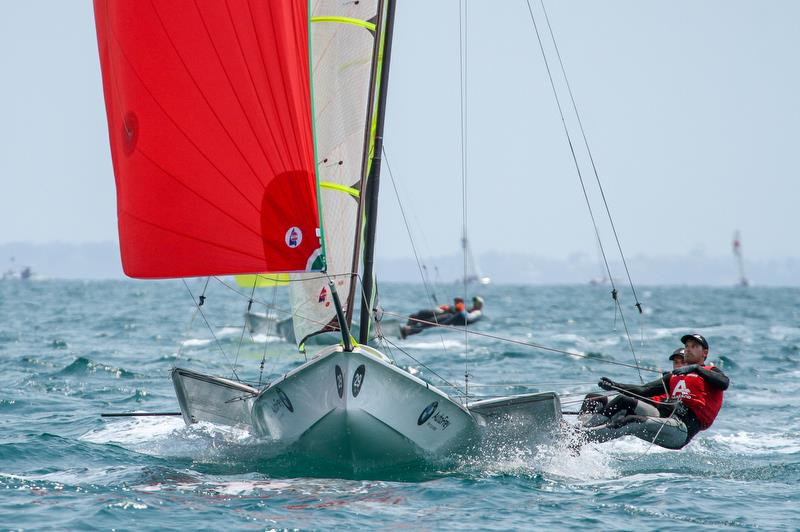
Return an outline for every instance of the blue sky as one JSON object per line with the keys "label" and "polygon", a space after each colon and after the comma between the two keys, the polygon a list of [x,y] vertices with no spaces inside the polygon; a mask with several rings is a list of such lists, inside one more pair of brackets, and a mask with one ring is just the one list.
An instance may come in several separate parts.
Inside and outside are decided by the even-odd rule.
{"label": "blue sky", "polygon": [[[795,158],[800,114],[798,66],[800,3],[788,1],[674,1],[666,2],[550,0],[548,12],[624,249],[628,255],[729,255],[732,232],[740,228],[747,258],[800,257],[796,203],[800,197]],[[116,240],[115,198],[91,5],[90,1],[43,1],[0,3],[0,56],[3,78],[0,88],[0,221],[0,242],[92,242]],[[564,258],[574,253],[596,254],[590,222],[524,0],[469,0],[467,10],[467,186],[470,235],[475,252],[508,251]],[[461,226],[458,2],[401,0],[398,10],[385,139],[389,159],[422,252],[428,256],[456,253]],[[378,253],[386,258],[411,255],[388,173],[384,168]],[[607,245],[612,243],[607,225],[600,227]],[[532,1],[541,28],[544,23],[538,3]],[[584,163],[584,176],[594,180]]]}

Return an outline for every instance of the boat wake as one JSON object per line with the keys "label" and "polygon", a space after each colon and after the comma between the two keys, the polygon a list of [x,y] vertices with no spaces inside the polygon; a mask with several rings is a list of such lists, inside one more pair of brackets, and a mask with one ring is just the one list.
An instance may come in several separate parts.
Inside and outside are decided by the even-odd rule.
{"label": "boat wake", "polygon": [[523,478],[541,477],[570,482],[617,478],[621,474],[614,466],[614,459],[604,448],[584,447],[579,454],[573,451],[567,439],[559,439],[552,442],[531,447],[518,442],[505,445],[496,443],[482,447],[471,454],[460,459],[455,470],[456,474],[478,477],[492,477],[505,476]]}
{"label": "boat wake", "polygon": [[[246,429],[200,422],[187,427],[179,417],[171,418],[134,418],[110,422],[81,436],[80,440],[93,443],[118,445],[132,451],[160,458],[186,459],[220,474],[236,474],[252,472],[264,473],[274,477],[286,477],[308,476],[415,481],[452,476],[475,478],[485,478],[503,476],[529,478],[538,476],[569,481],[592,481],[620,477],[613,456],[621,450],[624,454],[631,450],[625,449],[609,452],[603,447],[584,446],[580,454],[573,453],[567,440],[557,440],[533,446],[521,441],[490,441],[477,446],[465,454],[437,459],[431,462],[406,465],[402,468],[363,472],[359,474],[325,467],[263,438],[256,437]],[[633,442],[638,452],[643,448]]]}

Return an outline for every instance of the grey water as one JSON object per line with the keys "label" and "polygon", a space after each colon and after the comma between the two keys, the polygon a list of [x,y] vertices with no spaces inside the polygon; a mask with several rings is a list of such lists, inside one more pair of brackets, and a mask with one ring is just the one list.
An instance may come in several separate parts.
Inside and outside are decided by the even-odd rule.
{"label": "grey water", "polygon": [[[409,528],[669,530],[796,529],[800,526],[800,432],[796,400],[800,395],[800,288],[637,287],[644,314],[637,314],[631,293],[620,286],[622,317],[615,310],[608,286],[486,286],[469,290],[485,298],[487,318],[474,328],[488,337],[431,331],[386,346],[386,352],[400,364],[436,384],[463,386],[465,371],[470,375],[470,393],[481,396],[552,390],[560,394],[565,410],[573,410],[603,375],[624,382],[639,382],[638,371],[614,363],[634,364],[633,350],[641,367],[664,369],[682,334],[695,330],[709,338],[711,360],[729,375],[732,384],[717,422],[682,451],[666,451],[634,438],[587,446],[576,456],[557,444],[531,447],[514,443],[414,471],[400,470],[354,478],[312,468],[300,457],[284,460],[259,456],[262,443],[244,430],[201,423],[188,427],[177,417],[122,419],[100,418],[101,412],[178,411],[168,371],[177,365],[230,378],[234,364],[239,378],[262,383],[303,362],[304,356],[278,338],[242,330],[249,293],[236,294],[225,279],[209,281],[202,315],[196,311],[186,287],[180,281],[0,281],[0,529],[256,529]],[[387,334],[393,317],[427,306],[421,285],[381,285]],[[254,294],[256,311],[268,303],[286,309],[286,293],[265,289]],[[438,287],[442,299],[463,294],[463,287]],[[205,280],[189,280],[188,287],[195,297],[204,291]],[[540,350],[523,344],[537,344],[572,352],[578,356]],[[642,371],[645,380],[659,376],[656,372]]]}

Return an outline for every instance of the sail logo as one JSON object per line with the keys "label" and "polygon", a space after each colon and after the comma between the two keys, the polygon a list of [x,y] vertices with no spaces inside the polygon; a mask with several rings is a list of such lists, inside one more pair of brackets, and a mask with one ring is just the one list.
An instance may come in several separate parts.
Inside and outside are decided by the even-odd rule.
{"label": "sail logo", "polygon": [[678,381],[672,392],[672,398],[691,398],[691,392],[687,386],[685,380],[681,379],[682,380]]}
{"label": "sail logo", "polygon": [[434,401],[425,408],[421,413],[416,423],[420,426],[426,423],[436,411],[438,407],[438,401]]}
{"label": "sail logo", "polygon": [[286,245],[290,248],[297,248],[301,244],[303,236],[299,227],[293,226],[288,229],[285,235],[285,241]]}
{"label": "sail logo", "polygon": [[327,296],[327,291],[325,287],[323,286],[319,294],[318,299],[318,303],[322,303],[326,302]]}

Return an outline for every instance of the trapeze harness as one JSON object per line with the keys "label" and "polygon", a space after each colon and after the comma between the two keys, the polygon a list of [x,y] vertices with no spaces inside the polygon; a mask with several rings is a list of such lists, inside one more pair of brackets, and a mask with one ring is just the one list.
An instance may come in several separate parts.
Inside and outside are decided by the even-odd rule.
{"label": "trapeze harness", "polygon": [[[679,449],[685,446],[697,433],[711,427],[723,403],[723,391],[729,387],[729,378],[718,368],[708,365],[698,366],[689,373],[678,375],[667,372],[660,379],[641,385],[611,383],[621,394],[604,405],[599,400],[593,410],[590,404],[586,413],[594,410],[595,414],[583,423],[588,441],[606,441],[626,435],[632,435],[666,448]],[[668,400],[652,400],[666,389],[670,391]]]}

